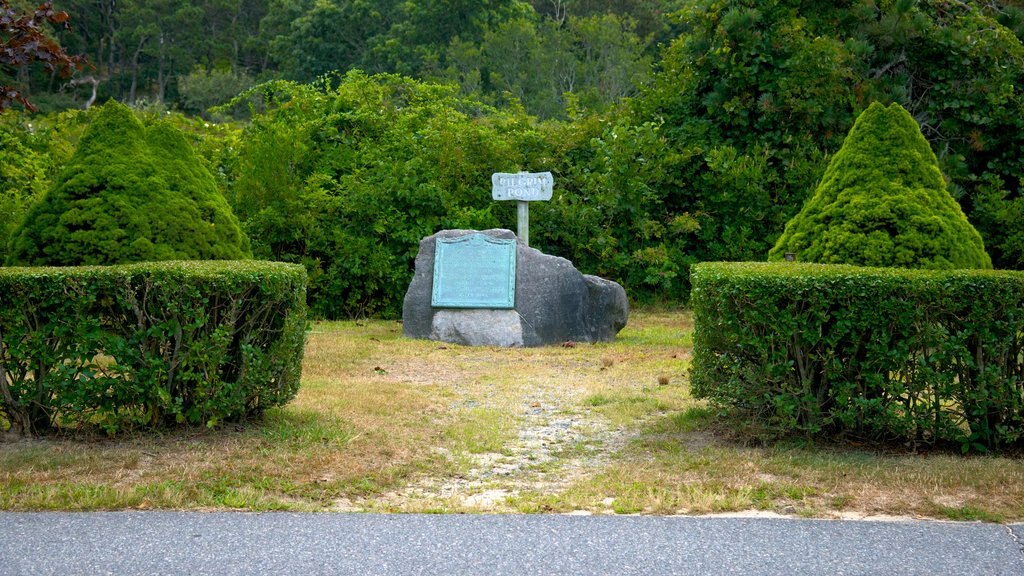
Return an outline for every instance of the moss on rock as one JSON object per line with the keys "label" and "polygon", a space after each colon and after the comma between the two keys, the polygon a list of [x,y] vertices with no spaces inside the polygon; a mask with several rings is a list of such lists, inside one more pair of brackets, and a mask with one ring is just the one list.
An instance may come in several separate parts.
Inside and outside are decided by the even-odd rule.
{"label": "moss on rock", "polygon": [[799,260],[808,262],[933,269],[992,268],[991,259],[985,251],[981,237],[948,192],[936,158],[915,120],[898,103],[886,107],[876,102],[860,115],[841,147],[829,164],[814,194],[795,217],[787,223],[785,231],[769,254],[769,260],[780,260],[786,252],[796,253]]}
{"label": "moss on rock", "polygon": [[83,136],[77,150],[47,195],[29,211],[24,222],[14,235],[7,263],[18,265],[99,265],[162,260],[218,260],[251,258],[249,242],[210,173],[202,165],[179,131],[162,121],[146,128],[127,107],[112,101],[106,104]]}

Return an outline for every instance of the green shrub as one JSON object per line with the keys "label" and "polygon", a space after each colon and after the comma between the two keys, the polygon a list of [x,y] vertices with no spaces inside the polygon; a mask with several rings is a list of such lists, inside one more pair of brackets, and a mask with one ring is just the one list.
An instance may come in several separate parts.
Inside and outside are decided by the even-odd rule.
{"label": "green shrub", "polygon": [[105,104],[81,139],[78,148],[48,193],[31,209],[13,238],[7,261],[12,265],[88,265],[169,260],[241,259],[251,257],[248,242],[211,174],[205,169],[177,129],[162,121],[145,128],[128,108],[113,101]]}
{"label": "green shrub", "polygon": [[178,78],[179,103],[182,110],[191,115],[202,115],[209,118],[208,109],[214,106],[227,102],[252,86],[256,82],[243,70],[239,72],[222,69],[204,70],[200,67],[194,67],[191,72]]}
{"label": "green shrub", "polygon": [[[1019,89],[1024,68],[1024,46],[1006,25],[1006,3],[950,2],[939,0],[864,2],[829,2],[736,0],[727,2],[683,2],[674,17],[676,39],[667,42],[654,77],[632,101],[634,126],[649,120],[666,136],[665,153],[674,150],[691,158],[674,179],[647,181],[666,201],[670,214],[687,212],[702,225],[692,245],[684,248],[699,261],[736,261],[735,252],[748,252],[743,260],[761,259],[813,192],[831,155],[836,152],[857,116],[874,101],[900,103],[921,123],[949,183],[948,188],[983,237],[986,249],[999,269],[1018,267],[1024,263],[1024,220],[1018,218],[1024,162],[1024,93]],[[758,169],[758,179],[729,177],[740,161]],[[985,202],[986,217],[977,212],[979,199]],[[727,162],[715,161],[712,155],[721,152]]]}
{"label": "green shrub", "polygon": [[936,158],[914,119],[898,103],[886,107],[876,102],[860,115],[840,149],[832,159],[815,193],[789,223],[769,255],[770,260],[781,260],[785,252],[796,253],[801,261],[827,263],[938,269],[969,268],[992,268],[991,261],[984,249],[981,237],[968,221],[957,203],[948,193]]}
{"label": "green shrub", "polygon": [[310,310],[318,317],[399,316],[421,239],[443,229],[456,228],[479,229],[515,226],[515,204],[491,200],[491,173],[528,167],[541,170],[528,160],[539,145],[528,119],[520,114],[499,112],[476,101],[459,97],[455,87],[424,83],[392,75],[368,76],[355,70],[342,78],[337,86],[271,83],[258,88],[242,100],[263,96],[269,111],[255,117],[243,136],[237,167],[239,172],[232,201],[258,257],[305,264],[310,275]]}
{"label": "green shrub", "polygon": [[775,263],[702,263],[692,267],[692,304],[696,321],[692,383],[694,395],[740,410],[776,433],[839,434],[859,438],[930,443],[956,442],[965,448],[987,449],[1022,443],[1024,431],[1024,273],[973,270],[939,271],[863,268],[838,265]]}
{"label": "green shrub", "polygon": [[0,264],[5,259],[7,243],[31,205],[43,196],[49,184],[47,169],[48,159],[45,153],[39,150],[38,139],[26,127],[21,116],[14,112],[6,112],[0,122]]}
{"label": "green shrub", "polygon": [[32,268],[0,268],[0,418],[21,432],[40,432],[57,427],[98,426],[111,433],[128,428],[179,423],[214,425],[222,420],[260,413],[267,408],[282,405],[295,396],[299,383],[305,331],[305,272],[301,266],[278,263],[236,261],[232,262],[165,262],[103,267]]}

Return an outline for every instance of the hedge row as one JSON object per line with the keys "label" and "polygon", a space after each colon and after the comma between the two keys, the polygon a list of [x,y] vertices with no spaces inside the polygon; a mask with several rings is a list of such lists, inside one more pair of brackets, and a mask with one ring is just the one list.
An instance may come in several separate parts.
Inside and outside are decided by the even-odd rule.
{"label": "hedge row", "polygon": [[703,263],[692,268],[693,306],[696,325],[692,379],[694,395],[740,409],[775,433],[835,434],[878,441],[904,441],[929,444],[956,442],[965,450],[983,450],[1023,443],[1024,434],[1024,273],[984,271],[921,271],[791,263]]}
{"label": "hedge row", "polygon": [[0,430],[9,426],[22,433],[38,433],[55,428],[98,426],[109,433],[140,426],[160,426],[178,423],[216,425],[219,421],[253,414],[291,400],[298,391],[305,334],[306,315],[305,298],[306,274],[302,266],[264,262],[167,262],[101,267],[35,268],[0,268]]}

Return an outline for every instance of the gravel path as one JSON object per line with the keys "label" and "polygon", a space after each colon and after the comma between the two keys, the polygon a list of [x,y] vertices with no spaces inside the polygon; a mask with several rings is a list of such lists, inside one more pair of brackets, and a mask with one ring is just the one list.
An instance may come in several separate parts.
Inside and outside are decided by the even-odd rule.
{"label": "gravel path", "polygon": [[482,512],[515,512],[508,500],[526,492],[543,495],[560,493],[575,481],[597,472],[607,464],[612,454],[620,450],[637,434],[636,430],[613,426],[602,414],[581,406],[575,391],[544,388],[525,391],[518,404],[521,408],[516,421],[517,433],[511,441],[504,443],[502,453],[454,454],[441,450],[444,456],[450,458],[468,458],[470,463],[465,474],[455,477],[420,477],[401,489],[355,502],[345,499],[336,502],[332,511],[424,511],[441,509]]}

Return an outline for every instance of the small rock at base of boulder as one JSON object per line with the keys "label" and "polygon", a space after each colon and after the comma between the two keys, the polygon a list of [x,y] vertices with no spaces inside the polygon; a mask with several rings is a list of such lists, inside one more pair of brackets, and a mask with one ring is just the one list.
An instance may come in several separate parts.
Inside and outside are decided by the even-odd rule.
{"label": "small rock at base of boulder", "polygon": [[438,309],[433,316],[430,339],[469,345],[491,345],[507,347],[520,347],[524,346],[522,328],[518,313],[514,310],[476,309]]}
{"label": "small rock at base of boulder", "polygon": [[415,264],[415,272],[405,297],[403,308],[403,332],[406,337],[435,340],[466,345],[486,345],[510,347],[552,345],[568,341],[585,342],[612,341],[628,320],[628,303],[624,289],[613,281],[580,273],[567,259],[545,254],[517,242],[515,307],[511,310],[436,308],[431,305],[436,238],[450,238],[479,233],[496,238],[515,239],[515,234],[508,230],[494,229],[480,232],[471,230],[445,230],[422,240]]}

